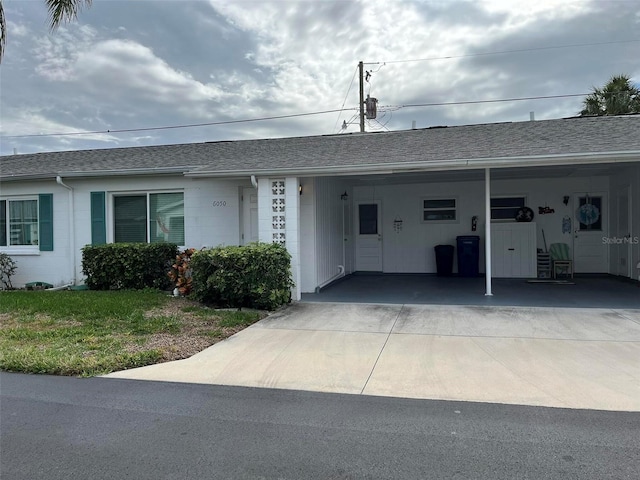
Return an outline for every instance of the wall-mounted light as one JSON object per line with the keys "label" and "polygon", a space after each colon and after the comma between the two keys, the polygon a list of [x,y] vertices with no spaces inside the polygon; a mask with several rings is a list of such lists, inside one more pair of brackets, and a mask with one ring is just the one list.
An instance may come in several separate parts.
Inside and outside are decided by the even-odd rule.
{"label": "wall-mounted light", "polygon": [[302,184],[299,184],[299,195],[302,195],[303,189],[303,188]]}
{"label": "wall-mounted light", "polygon": [[568,196],[563,196],[563,201],[564,205],[568,205],[568,204],[570,197]]}
{"label": "wall-mounted light", "polygon": [[348,200],[348,194],[346,190],[343,194],[342,193],[340,199],[344,201]]}

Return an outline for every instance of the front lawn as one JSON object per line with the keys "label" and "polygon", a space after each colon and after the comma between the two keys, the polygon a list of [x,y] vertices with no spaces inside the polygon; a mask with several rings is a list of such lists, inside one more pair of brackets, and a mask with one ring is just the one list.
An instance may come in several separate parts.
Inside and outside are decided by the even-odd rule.
{"label": "front lawn", "polygon": [[214,310],[183,298],[172,298],[165,293],[150,291],[0,291],[0,370],[29,373],[90,376],[177,359],[186,358],[254,323],[264,316],[263,312]]}

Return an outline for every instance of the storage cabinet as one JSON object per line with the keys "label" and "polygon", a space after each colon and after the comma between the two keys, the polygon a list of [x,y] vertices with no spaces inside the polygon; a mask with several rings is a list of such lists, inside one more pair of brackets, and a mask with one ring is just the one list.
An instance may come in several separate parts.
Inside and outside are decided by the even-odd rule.
{"label": "storage cabinet", "polygon": [[492,276],[498,278],[533,278],[537,276],[536,264],[537,260],[536,233],[536,224],[532,222],[518,222],[514,223],[495,223],[491,225]]}

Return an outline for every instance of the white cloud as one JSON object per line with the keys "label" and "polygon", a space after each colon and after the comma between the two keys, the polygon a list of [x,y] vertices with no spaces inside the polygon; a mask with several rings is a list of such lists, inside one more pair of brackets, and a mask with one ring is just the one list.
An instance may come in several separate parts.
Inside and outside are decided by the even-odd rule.
{"label": "white cloud", "polygon": [[[62,123],[51,119],[49,112],[43,109],[34,109],[20,110],[10,109],[7,111],[3,111],[3,115],[11,118],[11,122],[3,124],[2,131],[2,135],[10,136],[17,135],[38,135],[50,133],[58,133],[81,132],[86,134],[82,136],[82,140],[90,140],[102,142],[116,142],[119,140],[112,135],[100,133],[97,134],[91,133],[84,129],[79,129],[75,126]],[[68,137],[67,140],[74,139],[76,137]],[[61,136],[60,139],[65,138]]]}
{"label": "white cloud", "polygon": [[[391,129],[409,128],[414,118],[422,126],[528,119],[528,111],[535,110],[537,119],[576,114],[581,99],[406,109],[392,109],[384,106],[434,102],[447,102],[582,92],[602,83],[615,73],[626,73],[640,79],[636,58],[637,42],[584,49],[551,50],[494,55],[477,55],[482,53],[635,38],[640,11],[632,2],[603,2],[583,0],[487,1],[280,1],[230,2],[214,1],[173,4],[169,2],[96,2],[74,22],[47,36],[42,5],[36,2],[13,2],[11,43],[4,61],[9,68],[2,71],[2,97],[3,127],[20,134],[38,131],[123,129],[253,118],[340,108],[359,60],[378,63],[364,67],[374,72],[365,90],[380,101],[379,122]],[[352,118],[353,110],[338,114],[204,128],[154,132],[150,135],[114,135],[106,140],[134,144],[334,133],[334,126]],[[358,106],[357,79],[345,103],[347,109]],[[468,56],[439,60],[393,63],[397,60]],[[36,116],[18,116],[19,111],[37,112]],[[370,129],[382,127],[372,121]],[[357,122],[347,130],[357,131]]]}

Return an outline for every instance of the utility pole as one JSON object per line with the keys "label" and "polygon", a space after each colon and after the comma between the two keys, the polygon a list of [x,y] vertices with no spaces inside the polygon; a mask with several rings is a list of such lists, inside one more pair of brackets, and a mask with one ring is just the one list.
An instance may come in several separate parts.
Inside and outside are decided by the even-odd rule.
{"label": "utility pole", "polygon": [[365,132],[365,123],[364,100],[364,76],[363,61],[360,61],[358,65],[359,71],[359,105],[360,127],[360,132],[363,133]]}

